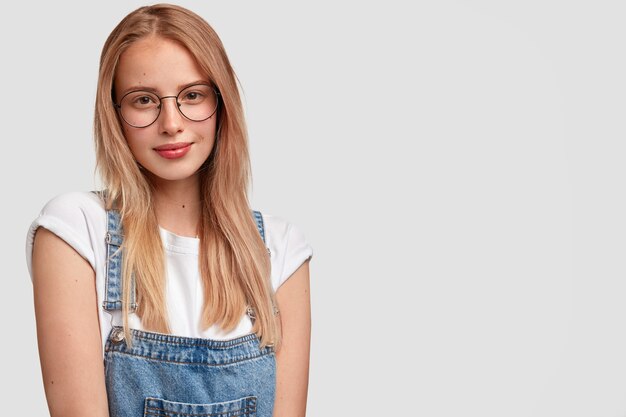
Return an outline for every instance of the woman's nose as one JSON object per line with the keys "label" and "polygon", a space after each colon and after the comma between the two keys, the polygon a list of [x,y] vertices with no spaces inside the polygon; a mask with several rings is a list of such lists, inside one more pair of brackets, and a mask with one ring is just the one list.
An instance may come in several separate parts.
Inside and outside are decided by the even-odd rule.
{"label": "woman's nose", "polygon": [[172,135],[183,130],[184,124],[184,116],[180,113],[176,97],[165,97],[161,99],[161,113],[159,116],[159,127],[161,133]]}

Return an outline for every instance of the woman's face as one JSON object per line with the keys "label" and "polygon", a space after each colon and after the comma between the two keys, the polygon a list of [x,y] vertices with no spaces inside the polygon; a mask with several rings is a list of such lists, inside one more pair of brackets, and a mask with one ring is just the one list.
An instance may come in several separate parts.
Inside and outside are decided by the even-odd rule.
{"label": "woman's face", "polygon": [[[216,126],[216,113],[207,120],[198,122],[187,119],[178,111],[176,99],[166,98],[162,100],[160,115],[155,122],[144,128],[133,127],[121,120],[123,131],[134,158],[158,180],[182,180],[193,176],[210,155],[214,145]],[[115,93],[118,101],[130,91],[139,90],[153,91],[158,97],[177,96],[186,86],[200,82],[209,82],[190,53],[182,46],[176,42],[158,37],[149,37],[137,41],[121,54],[114,79]],[[139,106],[151,103],[150,97],[139,96],[133,100]],[[164,150],[163,145],[185,146],[176,150]],[[185,95],[196,101],[198,94],[193,92]]]}

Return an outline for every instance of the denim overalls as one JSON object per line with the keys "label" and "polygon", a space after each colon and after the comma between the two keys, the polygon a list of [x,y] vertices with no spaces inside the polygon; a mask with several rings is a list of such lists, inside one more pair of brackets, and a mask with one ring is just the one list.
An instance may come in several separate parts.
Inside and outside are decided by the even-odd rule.
{"label": "denim overalls", "polygon": [[[138,417],[142,416],[177,417],[208,416],[215,417],[272,417],[275,391],[275,353],[271,346],[261,349],[256,333],[225,341],[186,337],[131,329],[133,348],[129,349],[124,339],[124,334],[121,326],[113,326],[106,341],[104,363],[110,417]],[[122,253],[118,250],[123,240],[119,212],[111,209],[107,214],[107,259],[104,308],[109,311],[121,308],[122,285],[121,280]],[[257,211],[252,211],[260,233],[265,243],[262,215]],[[131,311],[136,310],[134,278],[131,283]],[[248,313],[253,320],[252,311],[248,308]]]}

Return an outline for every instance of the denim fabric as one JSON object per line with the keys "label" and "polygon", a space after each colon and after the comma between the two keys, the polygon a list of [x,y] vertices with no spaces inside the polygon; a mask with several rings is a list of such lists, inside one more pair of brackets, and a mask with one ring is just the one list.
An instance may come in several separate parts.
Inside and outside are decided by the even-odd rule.
{"label": "denim fabric", "polygon": [[[104,361],[110,417],[169,416],[185,416],[239,417],[243,416],[271,417],[273,413],[276,368],[274,351],[271,346],[261,349],[259,339],[255,333],[224,341],[187,337],[130,329],[134,347],[130,349],[125,342],[122,328],[114,325],[107,338]],[[118,212],[107,211],[108,222],[107,235],[108,253],[104,308],[111,310],[121,308],[121,270],[122,254],[119,250],[123,237]],[[259,212],[253,212],[261,236],[265,242],[262,218]]]}
{"label": "denim fabric", "polygon": [[[119,212],[111,210],[107,212],[107,232],[105,236],[107,252],[105,293],[105,299],[103,303],[103,308],[107,310],[114,310],[122,308],[122,290],[121,281],[122,259],[122,254],[120,248],[123,241],[123,236]],[[135,303],[135,282],[134,277],[131,281],[131,297],[130,310],[134,312],[137,306]]]}

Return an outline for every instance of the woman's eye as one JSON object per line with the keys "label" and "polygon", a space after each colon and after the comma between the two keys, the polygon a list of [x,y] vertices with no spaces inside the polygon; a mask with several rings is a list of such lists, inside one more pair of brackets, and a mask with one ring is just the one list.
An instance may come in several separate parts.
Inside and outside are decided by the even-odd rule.
{"label": "woman's eye", "polygon": [[136,99],[136,103],[142,105],[147,105],[153,102],[152,98],[148,96],[141,96]]}
{"label": "woman's eye", "polygon": [[201,99],[202,97],[202,95],[200,93],[196,92],[187,92],[189,93],[185,94],[184,100],[187,101],[197,101]]}
{"label": "woman's eye", "polygon": [[137,108],[151,108],[157,105],[158,100],[153,97],[149,95],[138,95],[136,96],[129,96],[125,102],[129,103],[132,107]]}

